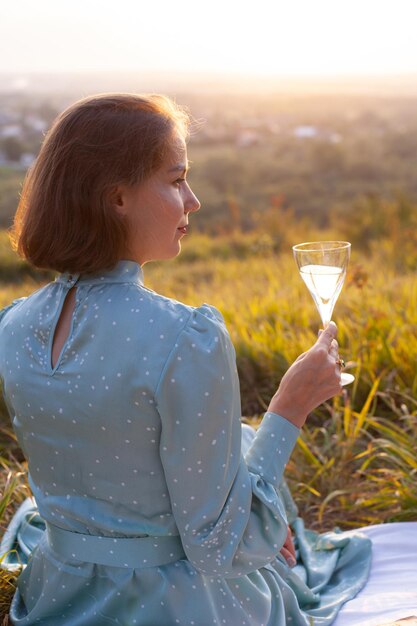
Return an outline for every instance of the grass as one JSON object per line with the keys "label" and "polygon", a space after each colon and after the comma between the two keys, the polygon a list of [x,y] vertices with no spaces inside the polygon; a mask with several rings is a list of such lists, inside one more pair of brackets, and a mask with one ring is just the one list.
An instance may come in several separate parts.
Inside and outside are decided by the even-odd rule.
{"label": "grass", "polygon": [[[287,479],[307,527],[322,531],[338,526],[345,529],[383,522],[417,519],[417,463],[415,452],[417,445],[417,378],[415,360],[417,349],[417,278],[411,270],[389,262],[388,248],[382,245],[363,256],[354,250],[346,283],[335,309],[334,318],[339,328],[340,351],[356,380],[342,395],[322,406],[310,416],[287,467]],[[196,306],[206,302],[217,306],[223,314],[236,349],[244,417],[256,426],[288,365],[316,340],[319,323],[318,314],[290,256],[290,241],[279,240],[266,232],[243,236],[236,233],[231,240],[194,235],[185,243],[183,254],[172,262],[149,264],[144,267],[146,285],[157,291]],[[3,408],[0,459],[3,469],[0,504],[0,522],[4,529],[16,505],[28,494],[25,463],[17,447]],[[37,275],[3,245],[0,255],[0,308],[13,299],[32,292],[54,275]]]}

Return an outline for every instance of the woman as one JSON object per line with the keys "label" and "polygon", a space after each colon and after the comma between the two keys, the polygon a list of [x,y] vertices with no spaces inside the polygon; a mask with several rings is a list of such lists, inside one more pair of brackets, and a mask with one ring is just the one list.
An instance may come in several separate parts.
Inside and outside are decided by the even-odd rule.
{"label": "woman", "polygon": [[18,582],[10,613],[11,623],[76,626],[111,624],[160,626],[173,624],[265,626],[306,625],[313,614],[317,625],[331,623],[340,605],[363,587],[369,567],[369,540],[356,536],[344,541],[329,537],[323,563],[319,558],[308,585],[286,563],[291,551],[282,482],[284,468],[309,412],[340,391],[340,371],[335,324],[329,325],[312,348],[298,358],[283,377],[257,432],[242,428],[239,389],[234,350],[220,312],[207,304],[194,308],[158,294],[144,287],[142,267],[149,261],[177,256],[191,216],[201,206],[186,180],[188,115],[165,97],[118,94],[87,98],[70,107],[55,122],[25,183],[14,226],[16,249],[36,267],[60,271],[55,281],[3,309],[0,324],[0,373],[12,423],[28,462],[30,484],[45,530]]}

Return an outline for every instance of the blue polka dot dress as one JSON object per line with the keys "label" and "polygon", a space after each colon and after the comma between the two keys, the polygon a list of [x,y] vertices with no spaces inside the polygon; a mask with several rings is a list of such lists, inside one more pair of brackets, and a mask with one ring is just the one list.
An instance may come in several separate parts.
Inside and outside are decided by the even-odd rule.
{"label": "blue polka dot dress", "polygon": [[[6,404],[20,445],[28,461],[29,482],[44,529],[20,577],[10,612],[11,623],[21,626],[103,626],[107,625],[140,626],[269,626],[330,624],[335,615],[334,606],[355,594],[366,579],[368,560],[351,558],[337,537],[325,550],[335,549],[316,590],[303,575],[289,568],[279,552],[287,534],[287,511],[281,489],[284,469],[300,431],[277,414],[266,413],[256,434],[246,426],[242,434],[240,396],[234,349],[219,311],[206,304],[195,308],[157,294],[144,286],[141,266],[132,260],[121,260],[112,270],[93,274],[63,274],[28,297],[16,300],[0,312],[0,372]],[[76,285],[76,301],[70,331],[54,368],[51,363],[53,335],[67,292]],[[322,592],[330,593],[328,607],[320,605]],[[363,554],[362,538],[350,549]],[[22,537],[30,528],[30,519],[20,529]]]}

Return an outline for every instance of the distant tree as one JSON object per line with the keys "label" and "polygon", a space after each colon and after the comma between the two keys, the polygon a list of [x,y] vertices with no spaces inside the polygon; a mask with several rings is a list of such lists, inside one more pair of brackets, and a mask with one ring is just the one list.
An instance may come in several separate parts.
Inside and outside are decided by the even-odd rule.
{"label": "distant tree", "polygon": [[245,165],[243,160],[239,160],[237,156],[222,156],[224,157],[209,158],[205,165],[205,175],[207,180],[215,189],[224,193],[229,193],[240,187],[245,171]]}
{"label": "distant tree", "polygon": [[408,132],[405,131],[393,133],[387,139],[387,152],[393,154],[401,159],[415,159],[417,154],[417,132]]}
{"label": "distant tree", "polygon": [[4,139],[2,143],[2,149],[8,161],[19,162],[21,157],[25,150],[23,145],[20,139],[16,137],[12,136]]}
{"label": "distant tree", "polygon": [[312,161],[314,170],[319,173],[328,173],[337,174],[343,172],[346,161],[342,148],[338,143],[337,145],[324,141],[322,142],[317,142],[312,149]]}

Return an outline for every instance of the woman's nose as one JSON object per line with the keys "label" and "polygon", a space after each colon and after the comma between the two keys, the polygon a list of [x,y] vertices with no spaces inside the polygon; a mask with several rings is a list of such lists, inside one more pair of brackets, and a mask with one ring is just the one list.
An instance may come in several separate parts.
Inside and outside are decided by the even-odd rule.
{"label": "woman's nose", "polygon": [[201,205],[198,199],[189,186],[188,185],[187,195],[186,199],[184,203],[184,208],[186,212],[192,212],[196,211],[200,209]]}

